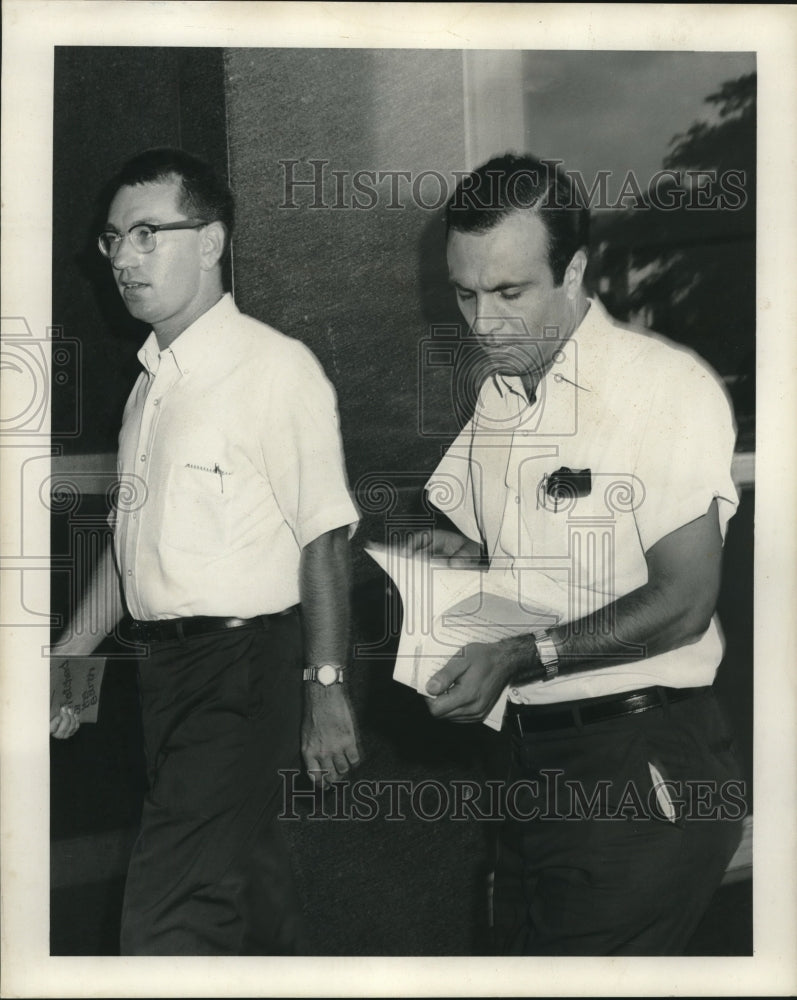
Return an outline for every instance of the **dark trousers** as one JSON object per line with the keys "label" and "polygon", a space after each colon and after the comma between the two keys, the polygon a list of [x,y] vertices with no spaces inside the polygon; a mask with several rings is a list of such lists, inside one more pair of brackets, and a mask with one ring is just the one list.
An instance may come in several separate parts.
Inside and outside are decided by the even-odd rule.
{"label": "dark trousers", "polygon": [[299,618],[295,614],[270,620],[265,626],[239,628],[151,646],[150,655],[138,665],[149,788],[127,878],[122,918],[121,953],[126,955],[297,954],[302,949],[299,911],[284,840],[276,818],[281,807],[282,785],[278,769],[297,767],[300,742],[302,648]]}
{"label": "dark trousers", "polygon": [[[660,708],[587,726],[530,735],[511,734],[512,751],[508,787],[507,819],[501,829],[493,893],[493,926],[496,952],[503,954],[550,955],[680,955],[710,901],[739,842],[744,805],[741,772],[725,722],[712,692]],[[659,777],[668,783],[658,794]]]}

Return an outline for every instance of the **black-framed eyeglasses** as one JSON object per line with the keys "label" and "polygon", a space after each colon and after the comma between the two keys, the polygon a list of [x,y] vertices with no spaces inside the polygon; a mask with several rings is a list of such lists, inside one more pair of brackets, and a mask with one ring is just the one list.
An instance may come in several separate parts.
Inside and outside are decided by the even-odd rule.
{"label": "black-framed eyeglasses", "polygon": [[120,233],[114,230],[105,230],[98,235],[98,246],[101,253],[106,257],[111,259],[116,255],[123,240],[127,237],[136,251],[143,253],[151,253],[157,245],[157,232],[166,231],[197,229],[209,224],[206,220],[189,219],[164,224],[140,223],[133,226],[125,233]]}

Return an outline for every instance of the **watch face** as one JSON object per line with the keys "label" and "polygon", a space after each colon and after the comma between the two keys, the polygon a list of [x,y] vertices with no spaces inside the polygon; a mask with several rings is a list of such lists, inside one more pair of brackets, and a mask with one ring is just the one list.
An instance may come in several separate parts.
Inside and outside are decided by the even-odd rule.
{"label": "watch face", "polygon": [[324,664],[318,668],[316,676],[319,683],[320,683],[324,686],[328,686],[336,682],[338,670],[330,664]]}

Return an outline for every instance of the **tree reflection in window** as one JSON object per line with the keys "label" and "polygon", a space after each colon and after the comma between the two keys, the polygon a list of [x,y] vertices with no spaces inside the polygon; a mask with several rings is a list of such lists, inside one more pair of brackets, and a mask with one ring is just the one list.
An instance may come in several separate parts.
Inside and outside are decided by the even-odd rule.
{"label": "tree reflection in window", "polygon": [[648,327],[694,348],[714,366],[725,380],[734,403],[739,429],[739,448],[754,449],[755,363],[755,233],[756,75],[752,73],[723,83],[719,90],[705,98],[712,111],[709,121],[696,121],[684,132],[674,136],[660,174],[652,179],[641,200],[630,197],[618,211],[593,213],[593,282],[610,312],[622,320],[640,320]]}

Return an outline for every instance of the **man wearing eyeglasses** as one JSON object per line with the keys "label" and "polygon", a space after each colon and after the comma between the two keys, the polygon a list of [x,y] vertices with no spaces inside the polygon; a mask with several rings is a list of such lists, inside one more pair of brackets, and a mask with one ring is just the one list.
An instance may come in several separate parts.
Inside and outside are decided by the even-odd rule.
{"label": "man wearing eyeglasses", "polygon": [[[114,537],[55,656],[88,655],[120,622],[113,591],[121,581],[134,639],[144,647],[139,676],[149,788],[128,875],[122,919],[122,954],[291,954],[304,947],[285,847],[276,820],[280,787],[278,769],[294,767],[300,746],[307,768],[322,785],[345,774],[360,760],[354,720],[343,682],[348,642],[348,532],[358,519],[347,485],[334,391],[307,347],[240,312],[222,284],[222,265],[233,229],[233,196],[206,164],[179,150],[149,150],[128,163],[118,176],[99,243],[128,312],[152,328],[138,356],[143,369],[126,404],[119,441],[120,501],[115,512]],[[50,722],[53,735],[62,739],[75,733],[78,721],[64,711]],[[102,631],[91,630],[89,616],[99,616]]]}

